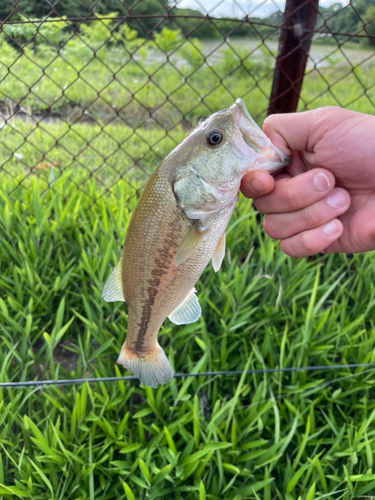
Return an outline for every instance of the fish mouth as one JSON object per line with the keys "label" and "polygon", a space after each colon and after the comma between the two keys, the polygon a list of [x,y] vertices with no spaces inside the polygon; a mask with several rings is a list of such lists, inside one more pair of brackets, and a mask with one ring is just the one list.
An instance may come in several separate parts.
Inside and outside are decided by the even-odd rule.
{"label": "fish mouth", "polygon": [[264,133],[250,115],[243,100],[238,98],[230,108],[233,114],[234,120],[241,132],[245,142],[255,153],[254,162],[251,170],[259,169],[266,170],[271,173],[290,164],[291,159],[276,147]]}

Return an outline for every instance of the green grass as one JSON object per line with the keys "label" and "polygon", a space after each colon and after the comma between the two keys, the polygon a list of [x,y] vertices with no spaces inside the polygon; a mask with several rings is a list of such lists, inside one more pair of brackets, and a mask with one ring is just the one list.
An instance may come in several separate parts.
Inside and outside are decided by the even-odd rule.
{"label": "green grass", "polygon": [[[373,370],[347,370],[267,374],[247,376],[179,379],[155,390],[139,386],[138,382],[97,383],[88,385],[0,390],[0,494],[2,498],[61,499],[157,498],[168,499],[339,499],[349,499],[375,491],[375,476],[372,472],[375,448],[374,420],[375,415]],[[42,182],[31,178],[26,189],[17,189],[8,195],[18,182],[0,177],[0,267],[1,381],[94,376],[118,376],[127,372],[116,365],[117,354],[126,335],[127,311],[121,303],[107,304],[101,298],[102,287],[119,256],[129,217],[135,203],[134,190],[123,180],[116,185],[116,193],[103,197],[92,207],[92,197],[99,196],[93,179],[84,184],[88,195],[76,189],[69,179],[57,180],[46,193]],[[227,239],[228,254],[219,274],[209,266],[196,286],[204,314],[196,324],[178,327],[166,321],[159,338],[176,372],[206,371],[335,364],[375,361],[374,344],[374,254],[293,259],[281,253],[276,243],[264,235],[259,217],[246,199],[242,199],[230,224]],[[131,201],[121,204],[117,198]]]}
{"label": "green grass", "polygon": [[[127,329],[127,306],[107,303],[100,298],[103,286],[120,255],[128,221],[140,190],[152,170],[186,134],[200,118],[233,103],[233,97],[243,97],[252,115],[264,119],[271,84],[269,58],[245,62],[255,78],[265,77],[257,88],[243,67],[236,69],[236,56],[229,50],[212,69],[199,66],[200,56],[191,48],[180,53],[180,73],[167,63],[147,61],[128,62],[123,48],[100,49],[96,61],[88,62],[90,55],[79,42],[62,53],[65,61],[50,49],[26,50],[22,55],[3,42],[0,53],[0,107],[10,115],[19,108],[29,114],[51,113],[66,119],[35,122],[12,118],[0,128],[0,381],[115,376],[129,374],[115,363]],[[256,374],[247,376],[177,379],[155,390],[139,386],[138,382],[97,383],[45,388],[0,389],[0,498],[69,499],[255,500],[350,499],[375,494],[374,369],[343,369],[292,373]],[[199,322],[179,328],[166,320],[159,337],[176,373],[375,362],[374,254],[319,256],[307,259],[291,259],[262,231],[262,219],[242,197],[227,232],[227,255],[218,274],[209,266],[196,286],[203,313]],[[308,74],[303,87],[301,109],[340,103],[353,109],[373,113],[374,86],[359,100],[363,88],[373,85],[375,68],[370,65],[349,75],[333,61],[330,67]],[[165,94],[172,94],[166,105]]]}
{"label": "green grass", "polygon": [[94,57],[92,50],[78,40],[57,52],[46,46],[32,50],[28,47],[21,53],[0,39],[0,103],[11,112],[18,107],[30,114],[45,113],[96,120],[122,120],[135,127],[147,121],[151,124],[172,128],[183,119],[194,123],[212,110],[232,104],[234,96],[243,95],[251,90],[252,109],[254,114],[261,114],[267,106],[267,99],[271,86],[271,78],[267,75],[257,87],[256,80],[271,72],[273,57],[268,54],[260,61],[249,58],[241,65],[240,57],[246,56],[239,46],[235,52],[227,47],[225,53],[219,52],[222,61],[211,66],[203,65],[203,59],[198,51],[187,42],[179,48],[175,47],[170,63],[166,58],[166,54],[157,48],[147,52],[148,56],[144,60],[137,50],[130,60],[128,47],[98,48]]}
{"label": "green grass", "polygon": [[[134,127],[144,126],[171,129],[186,121],[194,125],[202,117],[232,104],[234,97],[243,97],[252,115],[262,121],[266,116],[268,101],[272,83],[272,71],[275,60],[270,50],[264,49],[254,54],[234,40],[219,47],[209,59],[205,65],[202,56],[208,49],[197,40],[184,42],[177,31],[166,31],[159,35],[157,47],[152,41],[152,48],[139,38],[115,46],[105,43],[110,32],[106,28],[101,40],[95,40],[82,34],[66,43],[58,52],[51,46],[41,44],[33,46],[25,44],[22,53],[9,44],[4,36],[0,41],[0,105],[8,115],[19,109],[29,114],[53,115],[66,118],[69,124],[81,119],[92,120],[100,123],[121,122]],[[364,112],[374,112],[375,90],[373,84],[375,76],[375,66],[371,51],[361,50],[362,59],[369,59],[363,64],[357,62],[354,70],[345,62],[341,52],[336,52],[325,60],[324,66],[307,72],[300,106],[308,109],[329,104],[340,105]],[[352,44],[342,43],[343,50],[350,49],[353,53]],[[168,58],[161,48],[169,52]]]}

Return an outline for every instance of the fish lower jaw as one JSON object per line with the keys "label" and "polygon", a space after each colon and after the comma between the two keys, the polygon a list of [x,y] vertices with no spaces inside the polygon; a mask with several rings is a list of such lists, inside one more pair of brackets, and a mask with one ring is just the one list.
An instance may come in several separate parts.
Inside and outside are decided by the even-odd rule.
{"label": "fish lower jaw", "polygon": [[121,350],[117,363],[122,365],[131,371],[133,375],[139,378],[141,384],[150,387],[156,388],[158,384],[164,384],[172,380],[173,376],[173,372],[169,362],[162,348],[157,344],[151,352],[139,352],[126,348],[124,344]]}

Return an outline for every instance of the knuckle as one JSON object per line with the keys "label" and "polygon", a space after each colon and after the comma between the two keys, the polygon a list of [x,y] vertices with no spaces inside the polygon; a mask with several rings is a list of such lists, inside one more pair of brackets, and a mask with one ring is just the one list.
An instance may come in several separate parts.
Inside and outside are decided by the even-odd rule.
{"label": "knuckle", "polygon": [[342,108],[341,108],[337,106],[330,105],[322,108],[324,113],[327,114],[337,113],[337,111],[341,111]]}
{"label": "knuckle", "polygon": [[284,188],[284,197],[288,207],[291,211],[297,211],[299,207],[296,191],[294,188],[289,185],[288,186],[288,182],[286,182]]}
{"label": "knuckle", "polygon": [[307,229],[310,229],[315,227],[319,224],[317,218],[318,218],[317,211],[312,209],[309,206],[308,208],[302,211],[301,212],[301,218],[302,226]]}
{"label": "knuckle", "polygon": [[253,199],[253,204],[257,211],[263,214],[265,214],[266,213],[263,207],[262,208],[262,203],[261,199],[256,199],[258,200]]}
{"label": "knuckle", "polygon": [[276,225],[273,216],[267,215],[264,220],[263,225],[264,230],[268,236],[274,239],[279,239],[280,237],[277,223]]}
{"label": "knuckle", "polygon": [[288,240],[286,239],[280,241],[280,248],[282,251],[284,253],[289,256],[293,257],[297,257],[299,256],[298,252],[294,251],[296,250],[294,246],[290,246]]}
{"label": "knuckle", "polygon": [[326,106],[312,110],[311,109],[311,114],[315,119],[315,121],[319,123],[323,122],[328,119],[333,115],[337,115],[338,112],[341,112],[342,108],[335,106],[330,105],[332,106]]}
{"label": "knuckle", "polygon": [[310,232],[301,232],[299,236],[300,244],[300,248],[303,253],[307,255],[311,255],[317,253],[316,246],[314,242],[314,241],[309,233]]}

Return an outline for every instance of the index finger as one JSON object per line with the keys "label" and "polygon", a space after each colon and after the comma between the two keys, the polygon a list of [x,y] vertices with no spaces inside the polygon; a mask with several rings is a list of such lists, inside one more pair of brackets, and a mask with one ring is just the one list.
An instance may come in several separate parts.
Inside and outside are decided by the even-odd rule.
{"label": "index finger", "polygon": [[248,198],[254,198],[265,195],[269,193],[273,190],[275,182],[273,177],[266,171],[259,170],[255,170],[250,172],[243,177],[241,184],[241,190],[244,195]]}
{"label": "index finger", "polygon": [[285,174],[281,174],[279,178],[276,178],[275,187],[271,193],[254,200],[254,204],[258,211],[265,214],[271,214],[286,213],[298,211],[318,201],[326,196],[335,186],[335,177],[330,171],[321,168],[317,168],[301,174],[294,177],[290,177]]}
{"label": "index finger", "polygon": [[[275,182],[275,178],[281,178],[275,173],[271,175],[268,171],[262,170],[254,170],[246,174],[243,178],[241,184],[241,191],[246,197],[255,199],[270,193],[274,188]],[[306,167],[299,152],[293,151],[291,156],[293,161],[286,167],[285,172],[293,177],[305,171]]]}

